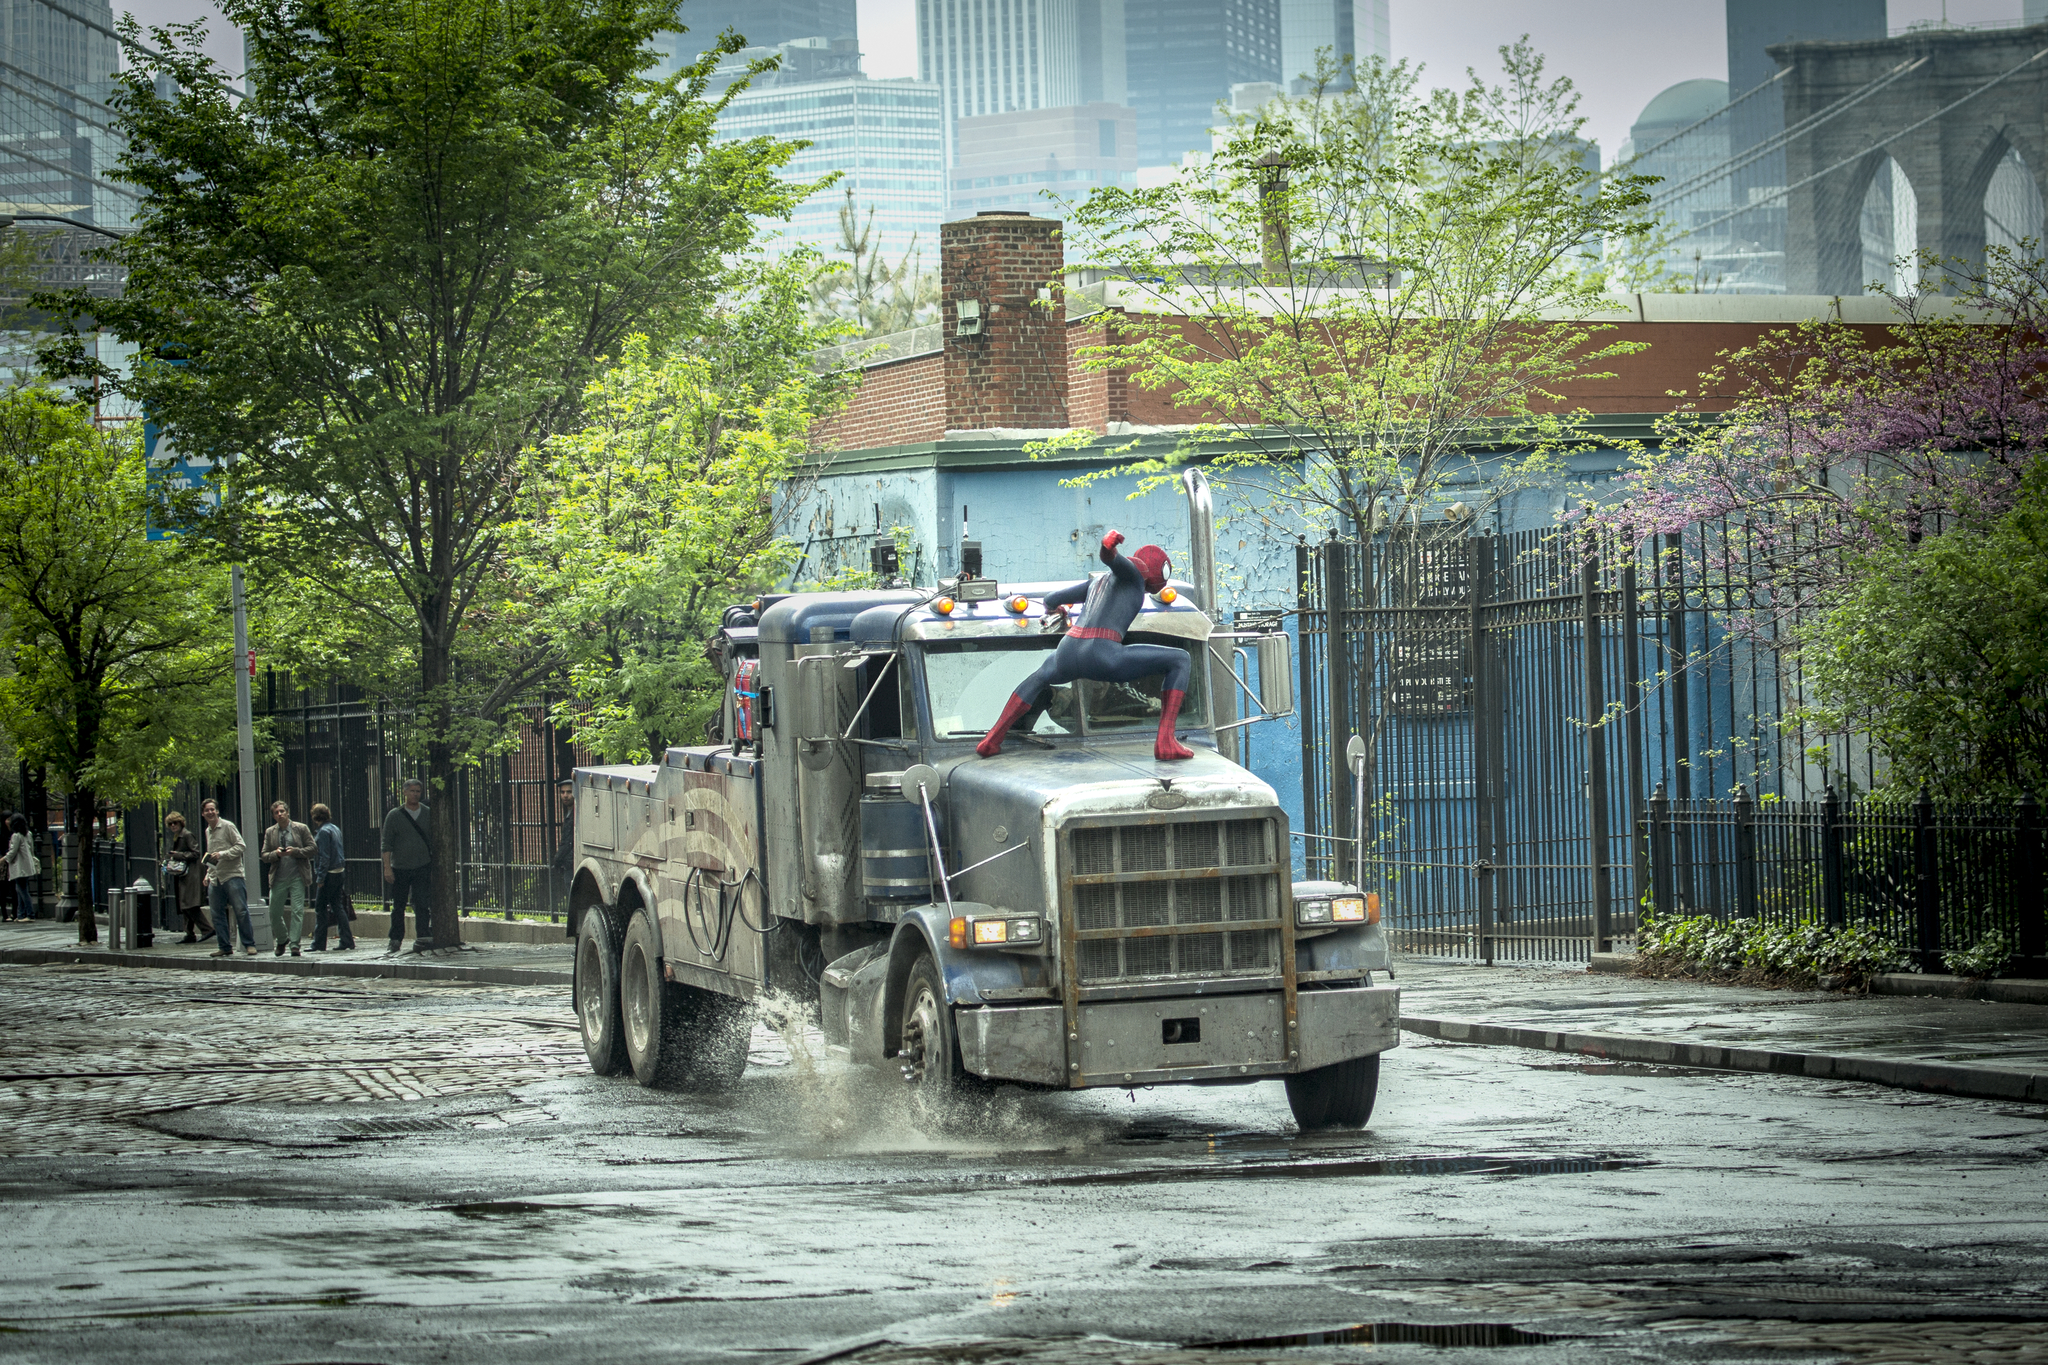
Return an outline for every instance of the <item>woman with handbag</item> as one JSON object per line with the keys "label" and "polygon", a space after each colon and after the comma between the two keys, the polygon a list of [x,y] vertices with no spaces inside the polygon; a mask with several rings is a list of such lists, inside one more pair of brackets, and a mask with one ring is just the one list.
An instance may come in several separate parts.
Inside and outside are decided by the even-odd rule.
{"label": "woman with handbag", "polygon": [[27,819],[19,813],[11,818],[5,865],[9,893],[4,908],[6,919],[25,920],[34,917],[34,884],[41,870],[28,829]]}
{"label": "woman with handbag", "polygon": [[172,810],[166,818],[168,844],[164,869],[167,890],[174,898],[174,904],[185,920],[186,934],[182,942],[193,943],[212,936],[214,931],[204,908],[206,896],[202,858],[203,849],[197,834],[189,830],[181,813]]}

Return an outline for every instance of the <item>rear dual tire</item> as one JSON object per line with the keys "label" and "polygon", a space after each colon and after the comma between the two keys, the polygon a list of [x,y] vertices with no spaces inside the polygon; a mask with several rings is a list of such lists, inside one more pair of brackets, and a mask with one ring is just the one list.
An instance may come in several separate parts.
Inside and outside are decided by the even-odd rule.
{"label": "rear dual tire", "polygon": [[622,935],[615,912],[603,905],[591,905],[585,910],[579,923],[573,973],[572,996],[584,1045],[593,1071],[600,1076],[617,1075],[629,1066],[621,1017],[619,979]]}
{"label": "rear dual tire", "polygon": [[635,911],[625,933],[619,970],[621,1019],[624,1050],[635,1079],[644,1087],[698,1092],[724,1090],[738,1082],[746,1064],[752,1017],[743,1002],[719,994],[667,980],[651,920],[644,908]]}

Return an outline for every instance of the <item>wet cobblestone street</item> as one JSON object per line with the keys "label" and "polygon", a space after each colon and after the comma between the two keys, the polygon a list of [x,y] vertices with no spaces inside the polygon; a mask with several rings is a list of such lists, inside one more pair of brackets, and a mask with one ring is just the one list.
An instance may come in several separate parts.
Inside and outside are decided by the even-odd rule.
{"label": "wet cobblestone street", "polygon": [[1361,1134],[1301,1136],[1276,1086],[1041,1095],[1002,1089],[938,1132],[913,1123],[901,1085],[844,1067],[783,1013],[765,1011],[742,1083],[714,1097],[662,1093],[588,1072],[563,990],[42,965],[0,967],[0,1341],[0,1361],[501,1362],[638,1359],[948,1365],[1002,1361],[1145,1365],[1395,1360],[1879,1362],[2048,1360],[2048,1112],[1791,1077],[1708,1073],[1411,1038],[1389,1056],[1374,1125]]}

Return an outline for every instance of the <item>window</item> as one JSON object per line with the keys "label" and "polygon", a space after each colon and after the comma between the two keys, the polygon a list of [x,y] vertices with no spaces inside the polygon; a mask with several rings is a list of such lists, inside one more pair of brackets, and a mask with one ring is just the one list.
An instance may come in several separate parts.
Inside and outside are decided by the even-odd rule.
{"label": "window", "polygon": [[[1057,638],[1038,636],[1024,639],[991,639],[927,644],[924,650],[926,674],[935,738],[956,738],[984,735],[1000,715],[1009,698],[1049,655]],[[1128,683],[1083,682],[1052,686],[1013,728],[1044,735],[1149,733],[1156,730],[1162,707],[1163,672]],[[1188,729],[1206,725],[1206,696],[1200,669],[1191,667],[1181,721]],[[1127,644],[1161,645],[1188,652],[1186,640],[1139,631],[1128,636]]]}
{"label": "window", "polygon": [[1106,157],[1115,157],[1118,153],[1117,124],[1115,120],[1098,120],[1099,155]]}
{"label": "window", "polygon": [[[924,663],[936,738],[983,735],[998,719],[1011,695],[1049,655],[1056,642],[1050,635],[1022,640],[972,640],[926,646]],[[1071,734],[1079,731],[1077,703],[1072,686],[1064,683],[1048,689],[1018,728],[1041,734]]]}

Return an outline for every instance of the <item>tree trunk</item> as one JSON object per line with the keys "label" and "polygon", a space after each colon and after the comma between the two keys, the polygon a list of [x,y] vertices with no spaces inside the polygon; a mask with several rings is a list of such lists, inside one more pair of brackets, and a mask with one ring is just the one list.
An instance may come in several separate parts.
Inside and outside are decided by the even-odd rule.
{"label": "tree trunk", "polygon": [[429,817],[434,853],[431,876],[432,930],[431,943],[434,948],[453,948],[461,946],[458,856],[462,845],[456,810],[457,776],[454,746],[448,741],[454,719],[447,693],[451,671],[451,650],[439,632],[422,633],[422,682],[430,729],[426,753]]}
{"label": "tree trunk", "polygon": [[97,943],[96,893],[105,889],[96,887],[92,876],[97,820],[97,797],[93,792],[74,789],[72,796],[74,835],[76,841],[74,894],[78,902],[79,943]]}

